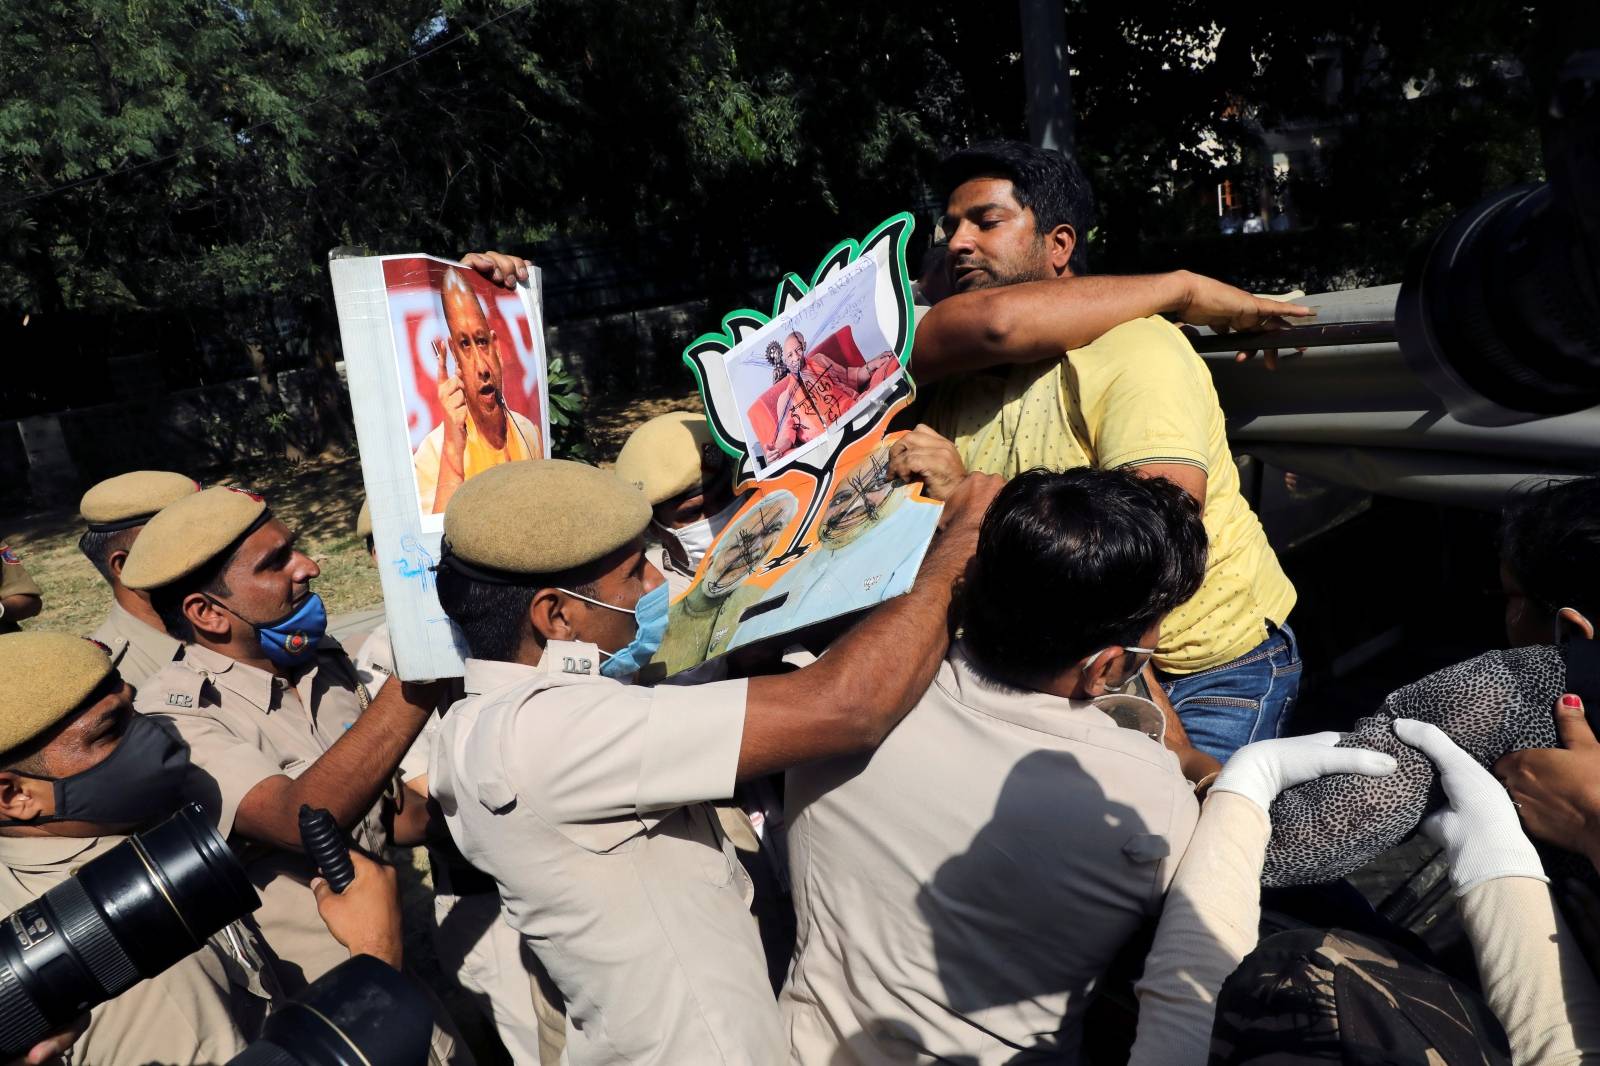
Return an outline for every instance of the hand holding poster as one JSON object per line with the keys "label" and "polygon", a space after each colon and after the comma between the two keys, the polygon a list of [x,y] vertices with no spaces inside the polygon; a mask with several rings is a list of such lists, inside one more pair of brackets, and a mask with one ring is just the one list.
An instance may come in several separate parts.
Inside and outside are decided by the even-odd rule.
{"label": "hand holding poster", "polygon": [[537,273],[510,292],[460,264],[420,254],[332,260],[331,271],[390,634],[402,679],[459,676],[464,652],[454,628],[438,605],[431,568],[438,557],[445,508],[455,490],[468,478],[502,462],[549,457],[544,343]]}
{"label": "hand holding poster", "polygon": [[943,507],[889,475],[887,423],[914,395],[904,364],[911,350],[911,300],[904,258],[912,221],[900,214],[875,229],[863,242],[845,241],[826,256],[809,284],[790,274],[779,288],[771,317],[747,309],[727,316],[722,332],[701,337],[684,354],[701,383],[709,423],[719,444],[739,460],[736,480],[749,499],[708,550],[692,585],[672,605],[667,634],[656,662],[669,675],[750,644],[872,606],[909,589]]}

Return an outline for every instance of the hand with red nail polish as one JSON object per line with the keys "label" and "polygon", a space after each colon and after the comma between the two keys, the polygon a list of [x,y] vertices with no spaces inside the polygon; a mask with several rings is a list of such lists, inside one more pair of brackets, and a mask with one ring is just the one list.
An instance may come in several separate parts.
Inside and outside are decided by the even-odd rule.
{"label": "hand with red nail polish", "polygon": [[1576,694],[1562,695],[1554,711],[1561,749],[1529,749],[1506,755],[1495,764],[1494,772],[1507,789],[1528,832],[1543,841],[1584,855],[1600,869],[1600,744],[1585,715],[1584,703]]}

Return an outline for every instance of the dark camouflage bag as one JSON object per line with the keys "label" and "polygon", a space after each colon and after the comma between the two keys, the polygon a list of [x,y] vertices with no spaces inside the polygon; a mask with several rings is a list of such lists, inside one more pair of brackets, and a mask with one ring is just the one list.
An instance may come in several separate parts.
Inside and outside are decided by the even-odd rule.
{"label": "dark camouflage bag", "polygon": [[1342,930],[1296,929],[1269,936],[1239,966],[1220,991],[1209,1060],[1212,1066],[1285,1066],[1292,1063],[1325,1062],[1361,1066],[1428,1064],[1432,1066],[1509,1066],[1511,1061],[1505,1033],[1479,994],[1400,948],[1371,937]]}

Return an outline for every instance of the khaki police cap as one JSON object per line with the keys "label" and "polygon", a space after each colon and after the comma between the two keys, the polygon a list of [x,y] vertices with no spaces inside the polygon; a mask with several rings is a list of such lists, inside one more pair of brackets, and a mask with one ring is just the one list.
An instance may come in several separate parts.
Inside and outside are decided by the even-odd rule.
{"label": "khaki police cap", "polygon": [[674,412],[651,419],[636,429],[626,441],[617,458],[615,469],[618,476],[644,493],[652,507],[694,488],[701,480],[704,449],[715,446],[706,418],[701,414],[689,412]]}
{"label": "khaki police cap", "polygon": [[167,506],[147,523],[130,552],[122,574],[123,585],[136,590],[148,590],[168,585],[196,572],[230,548],[239,538],[258,524],[268,513],[264,500],[259,495],[219,485],[202,491]]}
{"label": "khaki police cap", "polygon": [[550,575],[599,560],[639,536],[653,517],[644,496],[611,472],[569,460],[521,460],[499,465],[468,479],[453,495],[445,512],[444,537],[449,553],[474,568],[512,575]]}
{"label": "khaki police cap", "polygon": [[373,527],[370,506],[370,501],[364,499],[357,518],[356,527],[356,535],[363,539],[373,535]]}
{"label": "khaki police cap", "polygon": [[140,525],[169,504],[200,491],[200,485],[189,476],[169,471],[134,471],[101,481],[86,492],[80,501],[80,513],[93,532],[111,532]]}
{"label": "khaki police cap", "polygon": [[74,711],[112,671],[111,660],[102,645],[80,637],[48,632],[25,632],[0,636],[0,753],[9,752],[44,733]]}

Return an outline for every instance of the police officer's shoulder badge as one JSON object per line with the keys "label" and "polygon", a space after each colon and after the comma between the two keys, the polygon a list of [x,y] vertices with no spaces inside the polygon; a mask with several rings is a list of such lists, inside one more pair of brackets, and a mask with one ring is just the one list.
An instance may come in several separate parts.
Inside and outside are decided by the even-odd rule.
{"label": "police officer's shoulder badge", "polygon": [[177,660],[188,668],[180,671],[162,672],[163,687],[167,689],[164,703],[167,708],[191,709],[203,705],[202,693],[205,687],[210,681],[209,675],[187,660]]}

